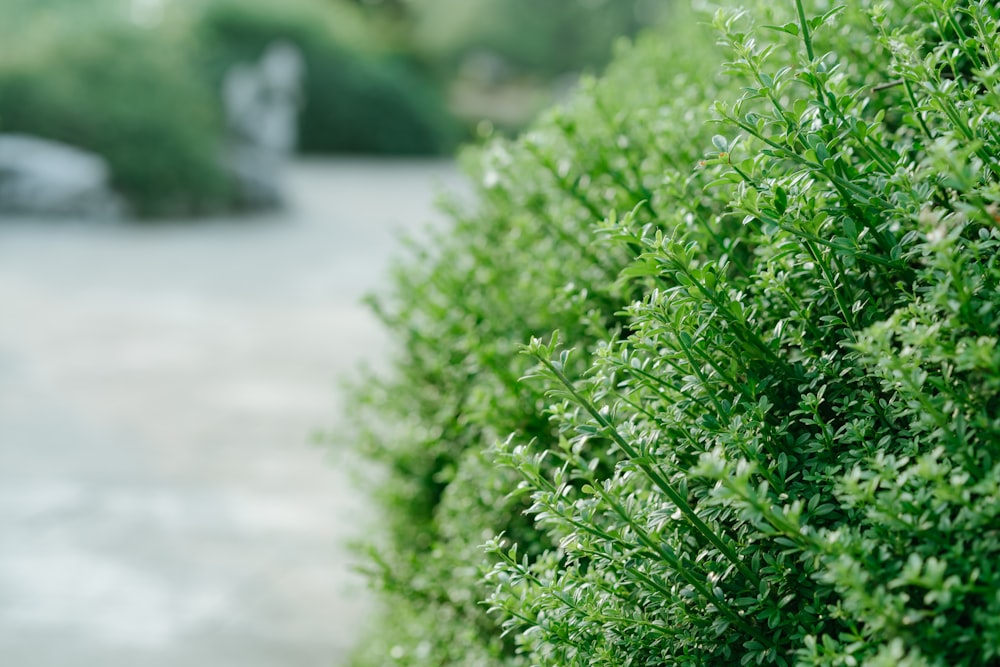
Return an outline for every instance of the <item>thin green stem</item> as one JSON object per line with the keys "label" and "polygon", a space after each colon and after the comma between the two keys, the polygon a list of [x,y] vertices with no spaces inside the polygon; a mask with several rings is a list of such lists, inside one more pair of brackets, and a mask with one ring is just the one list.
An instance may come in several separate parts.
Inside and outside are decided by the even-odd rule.
{"label": "thin green stem", "polygon": [[797,10],[800,24],[801,35],[806,48],[807,56],[811,63],[814,59],[814,52],[810,32],[803,5],[802,0],[795,0]]}

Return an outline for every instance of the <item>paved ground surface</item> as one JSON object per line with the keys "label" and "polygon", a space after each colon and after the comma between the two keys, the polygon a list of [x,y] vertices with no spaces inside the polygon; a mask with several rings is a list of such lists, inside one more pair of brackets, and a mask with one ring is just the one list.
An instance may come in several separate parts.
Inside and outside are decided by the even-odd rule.
{"label": "paved ground surface", "polygon": [[309,443],[312,432],[337,428],[337,378],[365,359],[376,359],[388,343],[358,298],[379,283],[401,235],[433,219],[434,184],[461,189],[450,162],[344,161],[296,163],[287,174],[292,208],[283,215],[248,220],[150,226],[0,220],[0,662],[5,665],[115,667],[304,667],[337,665],[363,631],[370,603],[346,545],[375,520],[348,477],[349,460]]}

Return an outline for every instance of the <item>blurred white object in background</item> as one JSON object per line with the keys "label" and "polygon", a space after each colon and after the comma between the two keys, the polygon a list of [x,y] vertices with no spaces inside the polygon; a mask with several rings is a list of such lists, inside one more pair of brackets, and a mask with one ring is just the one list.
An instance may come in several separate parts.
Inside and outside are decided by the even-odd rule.
{"label": "blurred white object in background", "polygon": [[289,153],[295,148],[297,139],[297,118],[302,96],[302,79],[305,69],[304,58],[298,47],[289,42],[275,42],[270,45],[264,54],[258,67],[263,85],[262,112],[256,135],[257,143],[276,152]]}
{"label": "blurred white object in background", "polygon": [[123,211],[123,203],[109,186],[109,169],[104,159],[97,155],[63,143],[22,134],[0,134],[0,213],[22,213],[40,215],[69,215],[107,218],[120,216]]}
{"label": "blurred white object in background", "polygon": [[275,42],[268,46],[258,63],[251,64],[243,63],[233,66],[225,75],[222,91],[227,120],[232,131],[238,140],[274,152],[288,154],[295,146],[297,135],[297,116],[301,102],[304,59],[298,47],[288,42]]}
{"label": "blurred white object in background", "polygon": [[275,42],[268,46],[258,63],[234,65],[224,77],[222,94],[227,120],[234,139],[228,157],[228,163],[239,184],[243,203],[251,207],[272,206],[281,203],[280,188],[277,182],[278,171],[282,161],[295,147],[297,139],[297,121],[302,99],[302,82],[305,66],[302,54],[298,47],[288,42]]}

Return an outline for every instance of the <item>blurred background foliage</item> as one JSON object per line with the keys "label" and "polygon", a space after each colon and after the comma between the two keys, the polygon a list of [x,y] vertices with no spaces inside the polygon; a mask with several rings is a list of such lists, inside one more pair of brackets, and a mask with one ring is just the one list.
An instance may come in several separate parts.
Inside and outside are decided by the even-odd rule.
{"label": "blurred background foliage", "polygon": [[291,40],[301,49],[307,66],[298,148],[306,153],[445,154],[478,132],[517,131],[568,87],[578,72],[600,68],[609,57],[616,36],[632,33],[658,18],[660,2],[646,0],[286,0],[89,0],[3,0],[0,4],[0,36],[5,49],[0,64],[0,132],[27,133],[61,141],[101,154],[108,161],[114,185],[138,214],[196,214],[229,207],[233,202],[232,186],[218,158],[227,137],[219,91],[225,71],[236,63],[254,61],[274,40]]}

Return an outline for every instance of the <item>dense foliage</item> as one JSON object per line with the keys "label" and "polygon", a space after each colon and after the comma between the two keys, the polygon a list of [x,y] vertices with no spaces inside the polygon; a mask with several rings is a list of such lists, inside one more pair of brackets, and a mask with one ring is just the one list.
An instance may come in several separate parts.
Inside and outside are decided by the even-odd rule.
{"label": "dense foliage", "polygon": [[520,141],[495,141],[469,160],[480,187],[477,208],[455,211],[454,223],[400,270],[378,310],[401,344],[390,374],[363,384],[354,410],[366,454],[385,463],[386,538],[371,549],[373,579],[386,594],[385,622],[358,654],[357,665],[988,665],[1000,662],[1000,253],[1000,12],[988,0],[925,0],[840,7],[800,0],[743,12],[721,8],[706,28],[679,12],[668,34],[649,35],[564,108],[554,110]]}

